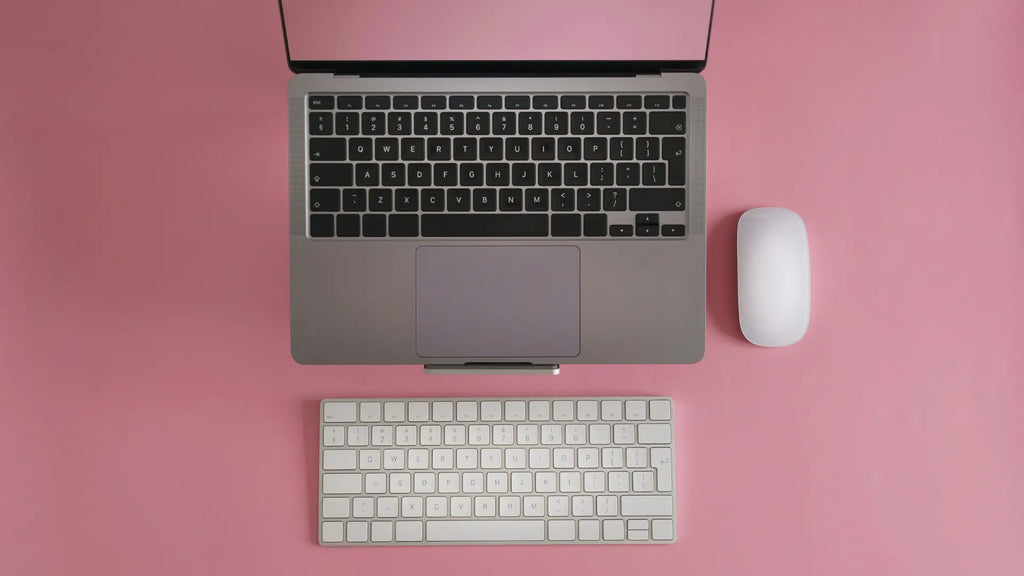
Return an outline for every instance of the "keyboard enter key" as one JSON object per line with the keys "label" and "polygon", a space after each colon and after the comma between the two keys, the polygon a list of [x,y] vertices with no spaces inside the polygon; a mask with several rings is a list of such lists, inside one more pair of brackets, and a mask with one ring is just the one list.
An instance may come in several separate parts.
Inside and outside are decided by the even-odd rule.
{"label": "keyboard enter key", "polygon": [[685,209],[685,188],[631,188],[628,193],[628,203],[630,211],[654,212],[665,211],[681,211]]}

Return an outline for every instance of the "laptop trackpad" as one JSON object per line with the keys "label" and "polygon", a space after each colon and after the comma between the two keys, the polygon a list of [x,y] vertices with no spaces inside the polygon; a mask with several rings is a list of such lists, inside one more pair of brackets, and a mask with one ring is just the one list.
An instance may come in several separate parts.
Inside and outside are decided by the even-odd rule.
{"label": "laptop trackpad", "polygon": [[427,247],[417,249],[416,270],[416,321],[418,355],[426,357],[471,357],[488,358],[577,356],[580,348],[580,292],[579,249],[573,246],[445,247]]}

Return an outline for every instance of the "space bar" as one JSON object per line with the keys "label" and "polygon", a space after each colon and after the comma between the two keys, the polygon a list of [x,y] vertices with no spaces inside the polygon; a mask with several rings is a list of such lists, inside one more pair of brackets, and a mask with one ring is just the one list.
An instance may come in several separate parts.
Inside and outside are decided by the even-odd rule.
{"label": "space bar", "polygon": [[470,541],[543,541],[545,534],[544,520],[467,520],[465,521],[427,521],[426,534],[426,541],[443,542]]}
{"label": "space bar", "polygon": [[421,218],[421,233],[423,237],[527,237],[548,236],[548,214],[424,214]]}

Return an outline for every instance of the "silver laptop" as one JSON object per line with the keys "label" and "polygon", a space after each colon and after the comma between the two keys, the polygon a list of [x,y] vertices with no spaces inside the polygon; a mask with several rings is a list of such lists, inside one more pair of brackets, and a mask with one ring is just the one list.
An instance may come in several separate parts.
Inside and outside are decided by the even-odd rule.
{"label": "silver laptop", "polygon": [[705,350],[705,196],[706,86],[699,73],[706,64],[713,0],[612,1],[414,2],[399,0],[279,0],[289,66],[295,74],[289,84],[291,342],[293,359],[304,364],[422,364],[435,371],[556,372],[559,364],[695,363]]}

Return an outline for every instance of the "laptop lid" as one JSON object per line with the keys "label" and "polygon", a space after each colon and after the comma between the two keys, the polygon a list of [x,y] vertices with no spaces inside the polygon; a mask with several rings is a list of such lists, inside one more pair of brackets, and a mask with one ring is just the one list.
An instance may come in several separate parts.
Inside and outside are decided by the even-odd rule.
{"label": "laptop lid", "polygon": [[587,75],[638,74],[674,71],[699,73],[706,65],[714,0],[413,0],[279,0],[288,64],[293,72],[378,75],[538,74]]}

